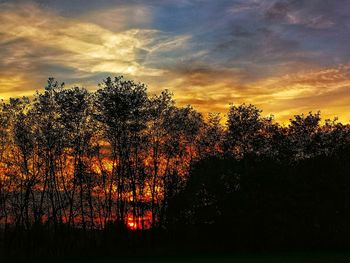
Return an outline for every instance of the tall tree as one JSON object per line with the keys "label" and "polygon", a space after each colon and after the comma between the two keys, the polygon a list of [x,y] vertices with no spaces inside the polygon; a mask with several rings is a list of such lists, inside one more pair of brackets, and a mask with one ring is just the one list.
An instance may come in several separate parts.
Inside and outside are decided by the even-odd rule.
{"label": "tall tree", "polygon": [[141,146],[142,136],[142,132],[146,129],[148,116],[147,112],[148,98],[145,85],[128,80],[126,80],[122,77],[117,77],[113,80],[109,77],[100,85],[100,89],[96,91],[95,106],[97,110],[96,119],[104,124],[105,131],[105,137],[108,141],[111,147],[112,175],[112,179],[110,182],[108,193],[109,213],[112,213],[112,204],[113,198],[112,193],[114,189],[113,185],[116,181],[117,207],[117,218],[120,223],[126,223],[127,206],[128,200],[126,194],[130,188],[133,198],[133,213],[135,217],[135,205],[137,201],[136,178],[138,175],[140,162],[139,157],[139,151]]}

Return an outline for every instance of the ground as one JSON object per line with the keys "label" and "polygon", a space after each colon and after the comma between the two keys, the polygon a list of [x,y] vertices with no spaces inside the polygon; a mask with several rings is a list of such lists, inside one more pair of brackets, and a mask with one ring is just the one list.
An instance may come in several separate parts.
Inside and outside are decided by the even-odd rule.
{"label": "ground", "polygon": [[[211,255],[205,256],[201,255],[195,256],[163,257],[155,258],[157,257],[129,259],[124,258],[104,259],[73,259],[57,260],[56,263],[64,262],[73,263],[78,263],[82,262],[87,263],[112,263],[117,262],[124,263],[138,263],[143,262],[147,263],[156,262],[162,262],[175,263],[179,262],[184,263],[196,262],[201,263],[213,262],[218,263],[222,262],[225,263],[231,262],[238,263],[350,263],[350,253],[281,253],[276,255],[270,254],[251,254],[229,255]],[[39,263],[42,261],[33,261]]]}

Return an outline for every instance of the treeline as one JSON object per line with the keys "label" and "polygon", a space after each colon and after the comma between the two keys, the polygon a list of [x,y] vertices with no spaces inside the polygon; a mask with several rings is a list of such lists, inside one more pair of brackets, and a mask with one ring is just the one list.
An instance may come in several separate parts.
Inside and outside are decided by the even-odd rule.
{"label": "treeline", "polygon": [[[257,242],[273,233],[276,244],[289,234],[296,236],[298,232],[309,233],[310,240],[327,225],[329,235],[333,234],[332,224],[337,224],[341,233],[340,222],[348,212],[348,176],[350,168],[346,165],[350,140],[350,127],[335,120],[326,120],[323,124],[319,113],[294,116],[288,125],[279,125],[272,116],[264,117],[259,109],[252,105],[231,105],[224,125],[219,113],[212,113],[205,117],[190,106],[177,107],[169,90],[155,95],[149,94],[144,84],[118,77],[105,79],[94,93],[80,87],[66,88],[50,77],[44,91],[38,92],[31,98],[12,98],[2,103],[0,111],[0,227],[27,229],[43,224],[51,230],[63,225],[84,230],[105,229],[110,223],[131,229],[187,229],[189,233],[224,232]],[[201,240],[201,234],[192,234]]]}
{"label": "treeline", "polygon": [[67,89],[52,78],[48,82],[43,92],[37,92],[32,100],[28,98],[13,98],[3,103],[0,112],[1,129],[0,134],[1,147],[0,158],[1,171],[0,186],[0,223],[7,225],[21,226],[29,229],[32,225],[45,223],[55,227],[60,224],[84,228],[104,228],[107,222],[116,221],[121,224],[127,224],[131,228],[147,228],[164,224],[167,200],[183,185],[191,160],[199,157],[197,148],[204,122],[201,115],[190,107],[179,108],[175,106],[172,96],[168,91],[152,96],[148,94],[145,85],[118,77],[114,79],[108,78],[101,84],[96,92],[90,92],[85,89],[76,87]]}
{"label": "treeline", "polygon": [[192,163],[186,185],[171,199],[167,210],[168,230],[174,240],[182,240],[182,245],[206,251],[259,250],[293,249],[298,250],[311,249],[346,250],[350,249],[350,159],[349,126],[338,122],[337,119],[321,122],[320,113],[294,116],[288,126],[281,126],[270,117],[261,117],[261,111],[252,105],[230,106],[225,127],[210,124],[210,119],[206,127],[216,127],[211,134],[216,134],[214,142],[219,143],[216,147],[217,151],[211,152]]}

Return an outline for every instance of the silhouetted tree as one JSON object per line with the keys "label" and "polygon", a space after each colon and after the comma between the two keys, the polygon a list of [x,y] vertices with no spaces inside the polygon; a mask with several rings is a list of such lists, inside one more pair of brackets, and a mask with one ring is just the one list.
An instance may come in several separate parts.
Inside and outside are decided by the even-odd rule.
{"label": "silhouetted tree", "polygon": [[[44,247],[51,242],[61,243],[56,251],[80,244],[83,249],[86,244],[116,244],[119,250],[140,242],[140,247],[163,243],[194,248],[245,248],[317,247],[330,245],[348,247],[350,195],[349,186],[350,126],[335,119],[322,122],[320,112],[294,116],[288,125],[281,125],[271,116],[263,117],[260,109],[253,105],[231,105],[225,126],[219,113],[209,113],[207,119],[190,106],[177,107],[171,93],[166,90],[150,96],[144,84],[117,77],[105,79],[94,92],[79,87],[67,88],[50,77],[44,90],[35,94],[33,98],[12,98],[0,104],[0,244],[28,244],[29,252],[38,241]],[[154,230],[150,236],[147,231],[133,233],[126,230],[145,230],[150,228]],[[42,242],[38,237],[45,237]]]}

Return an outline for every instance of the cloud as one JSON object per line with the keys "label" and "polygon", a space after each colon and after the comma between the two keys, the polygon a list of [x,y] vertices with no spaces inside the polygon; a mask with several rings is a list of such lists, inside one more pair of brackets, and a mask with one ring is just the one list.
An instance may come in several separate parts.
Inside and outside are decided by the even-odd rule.
{"label": "cloud", "polygon": [[137,74],[161,74],[155,69],[145,69],[139,64],[135,62],[138,50],[142,48],[150,35],[157,32],[146,30],[129,30],[118,33],[114,33],[92,23],[84,23],[46,13],[32,6],[25,6],[20,9],[11,7],[2,10],[11,9],[8,11],[2,11],[0,19],[0,32],[14,39],[22,39],[30,41],[35,49],[46,48],[51,49],[62,50],[61,54],[54,58],[51,62],[61,63],[69,67],[73,67],[83,71],[92,72],[108,71],[114,73],[134,75]]}
{"label": "cloud", "polygon": [[244,73],[237,70],[218,70],[207,68],[197,68],[178,73],[178,77],[173,77],[174,81],[171,85],[174,87],[176,99],[179,105],[183,105],[190,104],[202,112],[221,112],[226,113],[230,103],[238,104],[243,103],[252,103],[263,109],[265,115],[274,114],[278,121],[287,122],[294,114],[306,113],[310,111],[316,111],[321,110],[324,118],[331,118],[338,115],[342,121],[348,122],[350,119],[350,114],[348,107],[350,100],[350,65],[340,65],[335,67],[304,70],[294,73],[285,74],[278,77],[270,77],[248,83],[243,83],[241,79],[245,78]]}
{"label": "cloud", "polygon": [[331,1],[313,0],[309,1],[291,0],[279,0],[274,2],[266,9],[265,13],[265,17],[269,22],[286,24],[300,26],[311,29],[321,30],[324,29],[329,29],[333,27],[338,24],[342,24],[341,20],[344,18],[340,15],[341,11],[341,8],[346,8],[350,5],[343,0],[337,1]]}
{"label": "cloud", "polygon": [[[45,74],[44,78],[51,74],[47,70],[41,71],[44,64],[46,68],[54,68],[60,72],[66,70],[69,79],[72,75],[84,77],[88,74],[108,73],[117,75],[122,74],[132,77],[134,76],[143,77],[159,76],[164,74],[164,69],[143,65],[146,57],[151,57],[158,52],[175,50],[178,46],[176,42],[180,42],[184,45],[187,37],[181,36],[172,36],[154,29],[127,29],[116,32],[112,31],[94,23],[61,16],[52,11],[40,9],[36,4],[29,4],[16,5],[8,4],[1,4],[0,13],[0,53],[2,58],[0,62],[0,68],[5,69],[9,75],[11,71],[14,77],[25,72],[33,79]],[[120,23],[125,22],[122,17]]]}
{"label": "cloud", "polygon": [[350,117],[346,106],[350,101],[348,92],[350,55],[348,42],[350,27],[350,2],[346,0],[333,1],[315,0],[226,0],[220,1],[198,0],[167,1],[153,0],[148,1],[134,0],[127,1],[117,0],[86,1],[78,0],[65,0],[31,1],[20,0],[0,5],[0,96],[27,94],[43,85],[48,76],[53,76],[72,84],[81,84],[93,89],[105,76],[122,74],[130,78],[147,83],[153,93],[166,87],[174,92],[179,105],[192,104],[202,112],[215,111],[226,112],[229,103],[254,103],[267,113],[275,113],[278,118],[285,120],[297,113],[320,109],[328,116],[337,113],[345,118]]}
{"label": "cloud", "polygon": [[104,9],[92,10],[79,16],[79,20],[88,21],[89,23],[93,23],[111,31],[115,32],[128,29],[129,28],[149,28],[152,23],[152,17],[153,11],[151,6],[147,6],[139,4],[134,4],[132,5],[122,5],[114,6]]}
{"label": "cloud", "polygon": [[287,2],[277,1],[268,9],[265,15],[265,17],[269,20],[275,21],[279,21],[283,20],[287,17],[289,10],[289,6]]}
{"label": "cloud", "polygon": [[304,112],[321,110],[324,117],[331,118],[338,114],[342,121],[348,122],[350,118],[348,107],[350,100],[350,65],[340,65],[334,67],[300,71],[296,73],[288,74],[278,77],[267,78],[252,84],[249,93],[254,99],[255,104],[260,105],[267,113],[273,113],[281,120],[287,121],[291,116]]}

